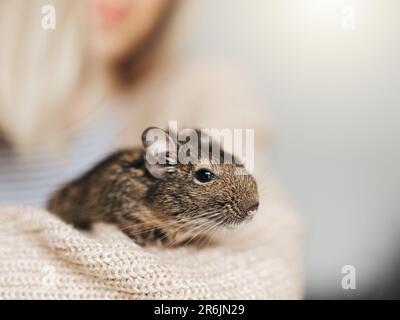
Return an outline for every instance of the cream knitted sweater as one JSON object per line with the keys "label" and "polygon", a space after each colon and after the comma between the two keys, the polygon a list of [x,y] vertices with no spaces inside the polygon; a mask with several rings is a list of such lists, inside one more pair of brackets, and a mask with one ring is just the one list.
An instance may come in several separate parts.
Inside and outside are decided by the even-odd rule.
{"label": "cream knitted sweater", "polygon": [[[215,246],[199,250],[187,247],[173,250],[141,248],[112,225],[97,225],[93,232],[87,233],[76,230],[46,211],[27,207],[0,206],[0,299],[216,299],[293,299],[302,297],[302,225],[297,215],[277,187],[268,186],[265,199],[260,199],[261,207],[255,219],[243,228],[224,234]],[[142,108],[131,108],[132,115],[126,115],[127,122],[126,129],[121,131],[121,137],[127,137],[126,145],[140,145],[140,139],[143,129],[149,126],[164,126],[168,120],[178,120],[180,124],[201,128],[254,128],[256,133],[257,151],[267,144],[265,132],[269,126],[261,112],[249,107],[256,105],[243,88],[244,80],[225,70],[219,70],[218,65],[208,69],[201,65],[177,72],[165,72],[165,76],[153,81],[154,87],[150,87],[135,96],[134,103]],[[172,82],[170,74],[175,75]]]}
{"label": "cream knitted sweater", "polygon": [[7,206],[0,207],[0,299],[277,299],[284,298],[293,299],[302,297],[301,256],[301,225],[296,215],[280,195],[270,192],[257,218],[244,228],[226,233],[216,246],[203,249],[185,248],[165,250],[141,248],[112,225],[97,225],[94,231],[85,233],[74,229],[46,211],[32,208]]}

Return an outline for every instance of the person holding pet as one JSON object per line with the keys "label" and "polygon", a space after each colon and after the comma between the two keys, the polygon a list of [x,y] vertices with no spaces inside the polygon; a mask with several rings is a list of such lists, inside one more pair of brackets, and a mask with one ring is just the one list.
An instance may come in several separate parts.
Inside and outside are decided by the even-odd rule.
{"label": "person holding pet", "polygon": [[[258,185],[267,186],[268,193],[260,192],[257,228],[261,228],[258,242],[267,240],[269,249],[291,270],[288,276],[294,284],[287,297],[302,298],[301,255],[298,243],[302,228],[301,220],[287,203],[284,194],[268,174],[270,170],[266,155],[271,136],[270,126],[260,104],[251,92],[251,81],[235,68],[219,61],[182,61],[171,45],[179,27],[179,18],[190,2],[174,0],[89,0],[84,2],[76,0],[5,0],[0,3],[0,39],[4,45],[0,59],[0,218],[3,206],[27,206],[44,209],[51,194],[63,185],[83,174],[107,155],[122,148],[131,148],[142,144],[142,132],[149,127],[165,128],[170,120],[177,121],[182,128],[206,128],[255,129],[255,177]],[[56,30],[45,30],[40,27],[40,8],[46,5],[53,5],[57,14]],[[271,210],[272,198],[283,210]],[[276,231],[264,235],[263,225]],[[249,223],[247,234],[255,233]]]}

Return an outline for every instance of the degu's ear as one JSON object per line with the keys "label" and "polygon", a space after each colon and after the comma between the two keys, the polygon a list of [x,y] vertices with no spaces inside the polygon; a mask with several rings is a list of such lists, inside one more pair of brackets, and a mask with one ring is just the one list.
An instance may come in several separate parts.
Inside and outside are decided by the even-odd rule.
{"label": "degu's ear", "polygon": [[142,135],[142,142],[145,149],[145,164],[147,169],[152,176],[158,179],[162,179],[169,173],[175,172],[177,160],[177,144],[168,133],[161,129],[156,127],[150,127],[145,130]]}

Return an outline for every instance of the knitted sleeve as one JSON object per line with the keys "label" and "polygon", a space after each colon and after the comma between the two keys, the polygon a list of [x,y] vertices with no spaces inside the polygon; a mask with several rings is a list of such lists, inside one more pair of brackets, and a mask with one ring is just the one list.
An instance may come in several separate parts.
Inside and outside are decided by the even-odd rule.
{"label": "knitted sleeve", "polygon": [[286,201],[283,195],[276,188],[268,193],[268,197],[255,220],[242,229],[230,232],[213,246],[201,250],[187,247],[176,249],[141,248],[112,225],[97,225],[92,232],[78,231],[44,210],[22,207],[4,206],[0,207],[0,299],[204,299],[296,299],[302,297],[301,249],[302,237],[302,226],[296,214]]}

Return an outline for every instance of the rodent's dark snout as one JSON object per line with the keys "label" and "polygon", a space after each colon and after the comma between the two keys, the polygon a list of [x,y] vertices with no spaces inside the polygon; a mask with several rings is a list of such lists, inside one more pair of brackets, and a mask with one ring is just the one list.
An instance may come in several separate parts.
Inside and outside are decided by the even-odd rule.
{"label": "rodent's dark snout", "polygon": [[259,206],[259,202],[258,201],[251,203],[245,210],[245,212],[247,216],[251,216],[255,215],[255,214],[257,211]]}

